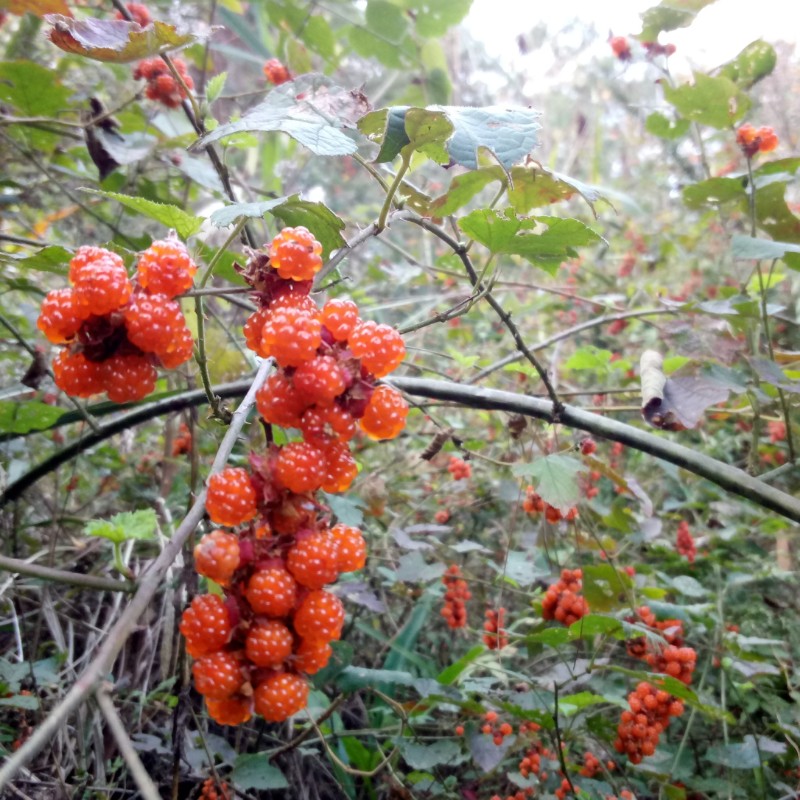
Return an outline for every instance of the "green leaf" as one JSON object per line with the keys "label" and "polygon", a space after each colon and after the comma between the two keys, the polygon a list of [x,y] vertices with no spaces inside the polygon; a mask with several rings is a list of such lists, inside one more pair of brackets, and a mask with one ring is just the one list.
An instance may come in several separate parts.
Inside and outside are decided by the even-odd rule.
{"label": "green leaf", "polygon": [[9,401],[0,401],[0,432],[4,433],[25,434],[31,431],[42,430],[52,427],[65,413],[64,409],[37,401],[27,401],[23,403],[17,403]]}
{"label": "green leaf", "polygon": [[629,594],[633,584],[627,573],[619,571],[609,564],[600,564],[583,567],[583,593],[592,611],[608,611],[618,608],[625,607],[630,604]]}
{"label": "green leaf", "polygon": [[154,539],[157,527],[157,519],[154,509],[143,509],[133,512],[122,512],[113,516],[108,520],[91,520],[85,527],[84,531],[86,535],[107,538],[113,543],[118,544],[128,540],[141,540],[146,541]]}
{"label": "green leaf", "polygon": [[559,711],[566,714],[565,706],[570,706],[575,710],[579,710],[593,705],[604,704],[609,702],[606,698],[588,691],[584,691],[575,694],[562,696],[559,699]]}
{"label": "green leaf", "polygon": [[608,616],[596,614],[589,614],[572,624],[569,628],[569,634],[570,640],[583,639],[587,639],[599,635],[616,634],[619,636],[623,636],[623,628],[622,623],[618,620]]}
{"label": "green leaf", "polygon": [[413,686],[417,679],[409,672],[400,670],[374,669],[349,666],[341,671],[337,679],[337,685],[344,691],[354,691],[365,687],[385,689],[400,686]]}
{"label": "green leaf", "polygon": [[662,87],[666,100],[673,105],[685,119],[720,129],[727,129],[743,117],[751,107],[751,101],[734,82],[724,77],[710,77],[702,73],[694,73],[694,84],[687,84],[674,88],[664,83]]}
{"label": "green leaf", "polygon": [[684,596],[694,598],[700,598],[708,596],[708,591],[699,581],[692,577],[687,575],[680,575],[673,578],[671,582],[673,587]]}
{"label": "green leaf", "polygon": [[[786,184],[782,182],[778,182],[756,189],[756,216],[758,226],[778,242],[800,243],[800,219],[789,208],[785,200]],[[783,258],[784,262],[793,269],[800,269],[800,259],[795,253],[787,252]]]}
{"label": "green leaf", "polygon": [[191,215],[176,206],[148,200],[144,198],[97,190],[83,189],[88,192],[117,201],[137,214],[151,218],[168,228],[174,228],[182,239],[187,239],[196,233],[204,223],[204,218]]}
{"label": "green leaf", "polygon": [[384,0],[368,0],[365,12],[365,18],[368,29],[372,31],[383,39],[385,43],[397,45],[405,38],[408,30],[408,19],[403,10],[395,4]]}
{"label": "green leaf", "polygon": [[434,200],[430,207],[431,212],[437,216],[446,216],[453,213],[465,205],[484,188],[491,183],[505,180],[505,175],[500,167],[489,167],[471,171],[455,177],[451,182],[447,192]]}
{"label": "green leaf", "polygon": [[302,75],[272,90],[263,102],[246,112],[240,120],[222,125],[198,139],[189,149],[196,152],[209,144],[237,133],[248,132],[284,132],[315,154],[324,156],[347,155],[357,151],[357,143],[342,130],[363,115],[365,99],[361,93],[345,90],[323,75],[311,73]]}
{"label": "green leaf", "polygon": [[430,38],[443,36],[447,30],[461,22],[468,12],[473,0],[448,0],[444,3],[440,0],[406,0],[407,7],[413,10],[415,15],[415,23],[418,33],[422,36]]}
{"label": "green leaf", "polygon": [[268,212],[289,199],[290,198],[284,196],[279,198],[259,202],[231,204],[213,212],[209,218],[210,222],[217,227],[221,228],[231,226],[239,219],[243,217],[250,218],[261,218]]}
{"label": "green leaf", "polygon": [[545,502],[557,508],[564,513],[577,504],[581,495],[576,477],[579,473],[586,470],[585,465],[577,459],[559,454],[551,454],[527,464],[516,465],[512,470],[515,475],[531,479],[535,489]]}
{"label": "green leaf", "polygon": [[14,109],[22,116],[51,116],[56,117],[64,112],[69,106],[69,102],[72,92],[63,85],[53,71],[31,61],[0,61],[0,101]]}
{"label": "green leaf", "polygon": [[715,0],[663,0],[660,4],[647,10],[642,14],[643,28],[638,37],[641,41],[655,41],[659,33],[673,30],[690,25],[700,10],[711,4]]}
{"label": "green leaf", "polygon": [[193,34],[178,32],[175,26],[157,20],[143,29],[138,24],[122,20],[88,18],[78,19],[56,14],[45,16],[46,21],[53,26],[47,33],[50,41],[64,51],[102,62],[123,63],[142,59],[183,47],[199,38]]}
{"label": "green leaf", "polygon": [[511,169],[510,174],[512,183],[508,196],[509,202],[517,214],[524,214],[534,208],[569,199],[578,193],[595,213],[594,204],[601,200],[608,202],[599,189],[562,173],[549,170],[539,166],[524,167],[518,166]]}
{"label": "green leaf", "polygon": [[721,67],[718,74],[727,78],[744,89],[749,89],[756,83],[773,72],[777,61],[777,56],[773,46],[762,40],[756,40],[748,45],[731,61]]}
{"label": "green leaf", "polygon": [[434,597],[427,595],[419,602],[415,604],[408,618],[398,633],[393,638],[391,648],[385,659],[383,666],[384,670],[391,671],[402,670],[408,664],[407,653],[413,653],[418,639],[423,629],[428,622],[432,610]]}
{"label": "green leaf", "polygon": [[270,209],[270,214],[279,219],[287,226],[305,226],[322,245],[323,249],[322,255],[323,259],[328,259],[332,251],[343,247],[347,245],[341,233],[346,224],[323,203],[303,200],[297,195],[293,195]]}
{"label": "green leaf", "polygon": [[327,60],[333,59],[335,52],[335,38],[332,30],[329,24],[325,18],[319,15],[315,15],[308,18],[306,23],[301,29],[299,35],[305,44],[312,50]]}
{"label": "green leaf", "polygon": [[[425,112],[443,116],[452,126],[452,136],[442,139],[443,127],[437,127],[435,142],[444,144],[452,161],[472,169],[478,169],[478,154],[481,147],[491,152],[499,163],[508,168],[523,158],[538,144],[539,112],[523,108],[486,107],[480,108],[449,106],[430,106],[425,109],[412,109],[401,105],[369,113],[359,121],[359,130],[382,146],[375,162],[381,163],[393,160],[411,142],[406,119],[409,114]],[[427,139],[423,144],[431,143]]]}
{"label": "green leaf", "polygon": [[739,743],[722,744],[712,745],[706,752],[704,758],[709,762],[733,769],[757,769],[761,764],[761,759],[755,738],[751,736],[744,741]]}
{"label": "green leaf", "polygon": [[28,695],[21,694],[0,698],[0,706],[17,708],[27,710],[37,710],[40,706],[39,698],[34,695]]}
{"label": "green leaf", "polygon": [[20,260],[15,263],[22,270],[32,269],[62,275],[66,275],[68,270],[68,265],[74,254],[73,252],[62,247],[53,245],[43,248],[34,254]]}
{"label": "green leaf", "polygon": [[683,119],[672,120],[659,112],[654,112],[647,117],[645,123],[645,127],[647,131],[661,138],[672,140],[677,139],[683,136],[688,132],[690,125],[689,120]]}
{"label": "green leaf", "polygon": [[786,253],[800,253],[800,244],[794,244],[750,237],[736,234],[731,241],[731,255],[736,259],[770,260],[783,258]]}
{"label": "green leaf", "polygon": [[431,742],[428,744],[424,744],[403,740],[400,747],[403,758],[411,768],[419,770],[429,770],[435,766],[440,765],[455,766],[467,758],[466,754],[462,754],[460,743],[451,738]]}
{"label": "green leaf", "polygon": [[209,79],[206,88],[206,99],[209,104],[213,103],[221,94],[224,88],[228,74],[227,72],[222,72]]}
{"label": "green leaf", "polygon": [[275,765],[270,763],[270,755],[266,752],[251,754],[243,754],[236,757],[231,778],[239,790],[268,790],[289,789],[289,783],[281,770]]}
{"label": "green leaf", "polygon": [[442,112],[423,109],[413,108],[408,110],[405,116],[405,130],[410,143],[404,147],[403,151],[407,158],[415,151],[423,153],[439,164],[446,164],[451,160],[445,147],[445,143],[453,133],[453,125]]}
{"label": "green leaf", "polygon": [[725,177],[713,178],[690,185],[683,189],[683,201],[689,208],[698,209],[706,207],[716,207],[722,204],[734,201],[740,201],[746,199],[745,187],[741,179]]}
{"label": "green leaf", "polygon": [[487,649],[482,645],[476,645],[467,652],[467,654],[446,668],[437,676],[437,680],[444,685],[452,685],[468,666],[476,660]]}
{"label": "green leaf", "polygon": [[564,369],[577,370],[582,370],[607,371],[609,366],[612,355],[611,351],[598,348],[592,345],[590,345],[576,350],[564,364]]}

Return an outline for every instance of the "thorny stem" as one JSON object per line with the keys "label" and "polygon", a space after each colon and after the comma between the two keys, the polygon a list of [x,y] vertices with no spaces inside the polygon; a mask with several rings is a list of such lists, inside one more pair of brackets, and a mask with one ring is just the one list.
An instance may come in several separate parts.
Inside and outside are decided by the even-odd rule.
{"label": "thorny stem", "polygon": [[214,394],[208,369],[208,362],[205,345],[205,323],[203,301],[202,296],[195,296],[195,306],[197,330],[197,350],[195,360],[198,366],[202,384],[214,417],[226,424],[230,421],[230,413],[221,402],[220,398]]}
{"label": "thorny stem", "polygon": [[[6,787],[14,776],[46,747],[71,714],[81,706],[110,671],[120,651],[135,628],[141,615],[149,606],[153,597],[162,585],[163,579],[188,538],[203,518],[205,511],[205,489],[198,496],[188,513],[162,551],[146,572],[140,577],[137,591],[115,624],[108,632],[93,660],[47,717],[37,726],[29,739],[15,752],[8,757],[0,769],[0,792]],[[244,399],[236,411],[217,452],[210,473],[219,472],[225,465],[245,423],[257,392],[271,368],[271,360],[265,360],[261,365]]]}
{"label": "thorny stem", "polygon": [[[558,420],[563,409],[563,405],[559,399],[546,371],[525,343],[519,330],[512,320],[510,315],[494,297],[488,289],[485,294],[486,299],[511,334],[517,348],[520,352],[536,370],[546,389],[552,403],[550,421],[554,422]],[[415,216],[403,217],[413,223],[432,233],[451,248],[461,260],[471,282],[475,288],[481,290],[485,288],[475,270],[465,246],[454,239],[438,226],[425,219]]]}
{"label": "thorny stem", "polygon": [[[246,223],[246,218],[241,218],[236,224],[232,232],[221,247],[217,251],[207,265],[201,276],[195,283],[197,289],[203,289],[212,275],[214,269],[233,242],[239,235]],[[236,291],[249,291],[245,289],[228,289],[227,292]],[[199,296],[196,291],[194,296]]]}

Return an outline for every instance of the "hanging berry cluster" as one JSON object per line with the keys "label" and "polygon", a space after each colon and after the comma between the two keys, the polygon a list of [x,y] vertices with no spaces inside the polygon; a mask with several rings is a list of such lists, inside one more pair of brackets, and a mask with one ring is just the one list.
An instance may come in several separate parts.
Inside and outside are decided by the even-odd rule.
{"label": "hanging berry cluster", "polygon": [[508,637],[504,626],[506,609],[503,606],[496,610],[492,609],[487,609],[485,613],[485,621],[483,625],[484,632],[483,637],[484,644],[491,650],[498,650],[502,649],[508,645]]}
{"label": "hanging berry cluster", "polygon": [[566,626],[571,625],[589,613],[589,604],[580,592],[582,588],[582,569],[571,570],[563,569],[560,579],[549,587],[542,601],[542,615],[544,620],[554,620]]}
{"label": "hanging berry cluster", "polygon": [[532,516],[543,512],[548,523],[554,524],[560,522],[561,520],[570,521],[577,519],[579,515],[576,507],[569,508],[566,513],[562,513],[559,509],[549,504],[535,491],[534,487],[529,485],[525,488],[526,496],[523,502],[523,510]]}
{"label": "hanging berry cluster", "polygon": [[73,287],[51,291],[43,301],[37,325],[51,343],[65,346],[52,363],[56,385],[71,396],[86,397],[105,391],[112,402],[138,401],[155,390],[156,366],[173,369],[190,359],[193,352],[193,340],[179,304],[173,298],[189,289],[197,268],[183,244],[174,237],[155,242],[140,255],[134,280],[129,279],[122,259],[116,254],[103,248],[87,246],[79,248],[69,265],[69,280]]}
{"label": "hanging berry cluster", "polygon": [[354,303],[330,300],[320,312],[309,296],[312,279],[321,266],[321,247],[305,228],[285,229],[272,241],[268,254],[254,252],[243,272],[260,307],[244,326],[247,342],[261,355],[274,358],[279,367],[257,392],[256,405],[266,423],[299,430],[303,440],[270,446],[265,454],[250,454],[250,470],[232,466],[208,479],[206,509],[213,523],[238,529],[238,533],[218,530],[205,535],[195,550],[196,571],[223,587],[226,599],[210,594],[195,597],[180,624],[189,654],[197,659],[192,667],[196,690],[204,696],[210,717],[223,724],[234,725],[247,721],[254,712],[271,722],[281,722],[306,707],[309,688],[306,678],[326,666],[332,654],[330,643],[341,636],[345,611],[338,597],[324,588],[344,573],[362,569],[366,559],[366,545],[360,529],[342,524],[331,526],[330,512],[315,495],[316,491],[341,492],[348,489],[358,471],[348,446],[358,422],[371,438],[393,438],[403,429],[408,408],[400,394],[388,386],[376,386],[376,380],[396,368],[405,354],[402,340],[394,329],[360,321]]}
{"label": "hanging berry cluster", "polygon": [[686,558],[689,563],[694,563],[697,551],[694,539],[691,533],[687,520],[681,520],[678,526],[676,538],[676,550],[678,554]]}
{"label": "hanging berry cluster", "polygon": [[635,622],[646,626],[663,637],[664,643],[650,641],[645,637],[637,637],[627,642],[626,647],[629,655],[646,661],[652,671],[667,674],[680,680],[687,685],[690,685],[696,664],[696,652],[693,648],[684,646],[684,633],[682,621],[675,619],[657,621],[654,614],[647,605],[636,609],[636,615],[628,618],[628,622]]}
{"label": "hanging berry cluster", "polygon": [[750,159],[759,152],[771,152],[777,148],[779,141],[777,136],[773,128],[767,126],[763,126],[757,129],[752,124],[747,124],[740,126],[737,130],[736,141],[743,153]]}
{"label": "hanging berry cluster", "polygon": [[669,724],[671,718],[682,715],[684,711],[684,704],[664,690],[658,689],[648,682],[642,682],[628,696],[629,710],[622,712],[614,746],[617,752],[626,754],[632,764],[639,764],[643,758],[654,754],[661,735]]}
{"label": "hanging berry cluster", "polygon": [[472,473],[471,465],[456,456],[452,456],[449,460],[447,468],[454,480],[464,480],[470,478]]}
{"label": "hanging berry cluster", "polygon": [[442,577],[442,581],[446,588],[444,606],[440,612],[450,628],[455,629],[466,627],[467,621],[466,603],[472,596],[458,566],[453,563]]}
{"label": "hanging berry cluster", "polygon": [[142,60],[135,69],[133,75],[134,79],[147,81],[145,92],[148,99],[159,102],[170,108],[178,108],[188,96],[186,89],[194,89],[194,84],[185,62],[179,58],[173,58],[172,62],[183,83],[177,81],[162,58],[156,56]]}

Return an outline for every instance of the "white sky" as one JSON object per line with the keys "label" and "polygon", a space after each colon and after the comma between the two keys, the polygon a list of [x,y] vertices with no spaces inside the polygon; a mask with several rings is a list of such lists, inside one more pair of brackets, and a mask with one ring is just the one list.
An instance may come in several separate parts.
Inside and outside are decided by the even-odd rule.
{"label": "white sky", "polygon": [[[691,65],[701,69],[709,69],[730,60],[747,44],[759,38],[772,42],[780,40],[797,41],[800,34],[800,2],[793,0],[718,0],[699,13],[690,27],[663,34],[659,37],[662,43],[674,43],[678,51],[670,62],[673,70],[680,73],[689,71],[690,65],[682,54],[691,58]],[[488,54],[502,60],[518,58],[517,35],[531,30],[539,21],[545,21],[550,29],[557,30],[575,18],[591,23],[604,35],[607,30],[616,35],[638,34],[641,29],[640,12],[658,4],[658,0],[527,0],[474,0],[465,23],[473,36],[484,43]]]}

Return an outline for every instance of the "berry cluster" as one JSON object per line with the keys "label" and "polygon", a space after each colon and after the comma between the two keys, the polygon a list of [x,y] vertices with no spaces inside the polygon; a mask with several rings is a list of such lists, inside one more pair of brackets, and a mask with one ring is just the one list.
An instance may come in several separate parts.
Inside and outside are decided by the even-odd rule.
{"label": "berry cluster", "polygon": [[627,621],[643,624],[663,637],[664,644],[650,642],[644,637],[637,637],[627,642],[626,647],[629,655],[646,661],[653,671],[670,675],[689,685],[696,665],[696,653],[693,648],[684,646],[684,633],[682,621],[675,619],[657,621],[654,614],[647,605],[636,609],[636,616],[629,617]]}
{"label": "berry cluster", "polygon": [[593,778],[601,769],[601,762],[594,754],[587,750],[584,754],[584,762],[579,772],[582,777]]}
{"label": "berry cluster", "polygon": [[456,456],[451,456],[447,468],[454,480],[462,480],[470,478],[472,473],[471,465]]}
{"label": "berry cluster", "polygon": [[254,711],[270,722],[281,722],[306,707],[309,688],[305,678],[326,666],[332,654],[330,642],[340,637],[344,621],[344,609],[340,599],[324,588],[342,574],[363,568],[366,558],[366,546],[361,530],[341,524],[330,527],[311,497],[297,495],[275,484],[271,476],[270,459],[251,455],[252,473],[242,468],[228,468],[209,479],[205,509],[214,523],[231,527],[246,526],[237,533],[216,529],[202,538],[194,550],[196,571],[225,588],[225,599],[209,594],[196,597],[183,615],[180,626],[189,654],[197,659],[192,667],[196,690],[205,697],[208,714],[220,724],[235,725],[248,721]]}
{"label": "berry cluster", "polygon": [[626,754],[633,764],[639,764],[643,757],[654,755],[660,736],[669,724],[670,718],[682,715],[684,711],[683,703],[665,691],[658,689],[647,682],[641,682],[628,697],[629,710],[622,712],[621,719],[617,730],[618,736],[613,745],[618,752]]}
{"label": "berry cluster", "polygon": [[451,629],[466,628],[467,620],[466,602],[471,598],[471,594],[458,566],[453,563],[447,570],[441,579],[446,588],[444,606],[440,612]]}
{"label": "berry cluster", "polygon": [[484,723],[481,728],[482,733],[493,737],[494,744],[498,746],[502,744],[506,736],[513,734],[513,728],[511,724],[507,722],[500,722],[496,711],[490,710],[483,715]]}
{"label": "berry cluster", "polygon": [[542,769],[542,759],[549,761],[555,761],[557,758],[556,754],[544,745],[541,741],[537,741],[526,751],[519,764],[519,770],[523,777],[527,779],[531,775],[537,776],[540,780],[544,781],[548,775],[547,771]]}
{"label": "berry cluster", "polygon": [[646,52],[647,58],[653,58],[659,56],[671,57],[676,51],[676,47],[673,43],[664,44],[654,41],[643,41],[642,45]]}
{"label": "berry cluster", "polygon": [[528,514],[532,515],[544,513],[546,521],[554,525],[562,520],[571,521],[577,519],[578,515],[577,507],[570,508],[566,513],[562,513],[559,509],[549,504],[541,498],[532,486],[526,486],[526,496],[523,502],[523,508]]}
{"label": "berry cluster", "polygon": [[271,58],[263,65],[263,73],[268,82],[276,86],[280,85],[287,82],[292,79],[291,71],[277,58]]}
{"label": "berry cluster", "polygon": [[[124,4],[127,10],[135,22],[142,28],[147,27],[151,21],[151,16],[149,10],[146,5],[136,2],[131,2]],[[119,20],[125,20],[126,18],[121,11],[118,11],[114,17]]]}
{"label": "berry cluster", "polygon": [[580,593],[582,586],[582,569],[571,570],[563,569],[559,580],[548,588],[542,601],[542,615],[544,620],[554,620],[566,626],[571,625],[589,613],[589,606],[586,600]]}
{"label": "berry cluster", "polygon": [[224,781],[220,781],[219,784],[212,778],[208,778],[203,783],[198,800],[233,800],[233,796],[232,791]]}
{"label": "berry cluster", "polygon": [[191,286],[196,267],[182,243],[174,238],[155,242],[139,256],[135,281],[129,280],[123,261],[117,254],[102,248],[85,246],[78,249],[68,268],[71,288],[50,291],[43,301],[37,325],[52,344],[66,345],[53,362],[55,383],[71,396],[86,397],[106,391],[110,400],[120,402],[139,400],[155,390],[156,366],[173,369],[190,359],[193,352],[193,340],[178,302],[173,299]]}
{"label": "berry cluster", "polygon": [[485,621],[483,625],[483,643],[491,650],[500,650],[504,648],[508,645],[508,639],[504,626],[504,622],[506,610],[503,606],[496,610],[492,609],[487,609],[485,613]]}
{"label": "berry cluster", "polygon": [[186,63],[181,58],[173,58],[172,61],[176,71],[183,82],[183,85],[177,81],[162,58],[156,56],[142,60],[137,66],[133,75],[134,79],[148,81],[145,93],[148,99],[159,102],[170,108],[178,108],[187,96],[186,88],[193,89],[194,85],[192,77],[188,72]]}
{"label": "berry cluster", "polygon": [[696,545],[689,528],[689,523],[685,520],[681,520],[678,526],[676,541],[676,550],[678,554],[686,558],[690,564],[694,562],[696,557]]}
{"label": "berry cluster", "polygon": [[405,357],[405,346],[399,333],[388,325],[360,320],[356,304],[346,299],[331,299],[320,310],[309,296],[312,278],[321,267],[321,246],[305,228],[286,228],[272,241],[267,255],[256,251],[241,273],[253,289],[259,309],[248,318],[244,330],[247,345],[263,357],[273,357],[279,366],[257,394],[257,408],[267,423],[301,430],[304,442],[286,445],[276,465],[278,476],[292,491],[345,491],[357,472],[346,443],[355,435],[356,423],[372,440],[394,439],[404,429],[408,406],[399,391],[387,385],[376,386],[376,380],[393,372]]}
{"label": "berry cluster", "polygon": [[744,154],[750,159],[759,152],[765,153],[773,151],[777,148],[779,140],[773,128],[764,126],[757,129],[748,123],[738,128],[736,138],[737,143]]}
{"label": "berry cluster", "polygon": [[632,52],[630,46],[626,37],[622,36],[614,36],[609,39],[609,44],[615,57],[622,61],[627,61],[632,59]]}

